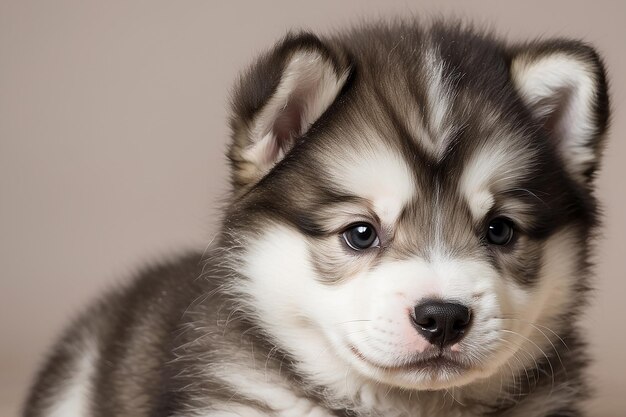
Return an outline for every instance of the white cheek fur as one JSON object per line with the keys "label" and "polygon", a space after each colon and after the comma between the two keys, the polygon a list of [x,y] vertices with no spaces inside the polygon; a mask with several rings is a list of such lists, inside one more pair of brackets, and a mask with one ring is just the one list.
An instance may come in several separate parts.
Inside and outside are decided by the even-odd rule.
{"label": "white cheek fur", "polygon": [[324,284],[317,280],[310,262],[305,240],[294,230],[281,226],[276,226],[268,230],[261,239],[251,244],[243,271],[249,281],[241,290],[252,302],[259,321],[281,347],[293,354],[298,360],[297,366],[314,380],[323,384],[331,385],[339,384],[346,371],[346,364],[333,352],[328,334],[333,334],[329,329],[340,324],[345,315],[346,304],[337,293],[336,288]]}

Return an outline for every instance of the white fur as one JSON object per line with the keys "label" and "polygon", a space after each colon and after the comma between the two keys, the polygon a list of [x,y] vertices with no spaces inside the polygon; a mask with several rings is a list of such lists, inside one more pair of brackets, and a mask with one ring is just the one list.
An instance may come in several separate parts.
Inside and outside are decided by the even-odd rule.
{"label": "white fur", "polygon": [[518,89],[524,100],[539,118],[548,117],[551,113],[559,112],[560,118],[555,127],[555,132],[559,140],[558,146],[571,173],[580,178],[586,169],[594,162],[596,155],[593,147],[589,145],[589,141],[596,133],[596,123],[592,109],[597,89],[597,81],[591,67],[580,59],[565,53],[553,53],[537,59],[523,55],[512,61],[511,72]]}
{"label": "white fur", "polygon": [[[225,382],[237,388],[238,394],[246,397],[246,398],[264,403],[273,410],[272,416],[281,417],[331,417],[328,411],[308,398],[297,396],[290,386],[288,382],[276,375],[265,372],[263,368],[263,364],[259,364],[257,369],[251,369],[247,366],[241,367],[237,370],[230,368],[227,373],[219,373],[219,377]],[[246,416],[250,414],[241,414]]]}
{"label": "white fur", "polygon": [[229,403],[225,404],[216,405],[213,410],[196,412],[192,414],[177,415],[176,417],[269,417],[267,414],[251,407],[234,403]]}
{"label": "white fur", "polygon": [[[351,298],[345,297],[354,317],[361,317],[372,321],[363,323],[355,322],[348,331],[364,331],[372,340],[347,337],[370,361],[385,366],[394,366],[424,350],[429,345],[415,330],[410,322],[409,313],[424,298],[437,298],[455,301],[472,307],[474,318],[477,322],[487,322],[489,317],[497,314],[498,305],[490,295],[497,283],[498,276],[489,265],[467,259],[455,259],[440,257],[428,262],[420,258],[384,263],[376,269],[347,283],[344,292],[356,294]],[[470,372],[461,379],[442,375],[439,381],[423,375],[403,371],[385,372],[358,361],[351,355],[353,365],[367,375],[390,384],[415,389],[431,389],[463,384],[465,380],[473,378]],[[457,347],[462,350],[472,345],[472,350],[480,352],[480,347],[485,341],[479,332],[469,334]]]}
{"label": "white fur", "polygon": [[350,155],[341,155],[344,159],[332,166],[332,176],[342,180],[336,185],[344,189],[346,193],[367,199],[372,203],[377,214],[385,225],[393,225],[404,207],[415,195],[415,185],[412,172],[402,157],[386,146],[382,145],[383,142],[374,140],[373,143],[380,143],[368,149],[363,149]]}
{"label": "white fur", "polygon": [[310,265],[306,244],[298,233],[288,228],[278,226],[266,232],[261,240],[254,242],[250,249],[247,263],[244,271],[251,281],[244,289],[249,296],[254,299],[255,307],[259,317],[284,346],[297,357],[304,359],[300,365],[305,368],[307,372],[324,381],[341,379],[346,368],[332,352],[328,351],[328,344],[319,328],[306,325],[301,319],[316,315],[327,315],[326,319],[331,319],[334,306],[334,300],[322,297],[325,293]]}
{"label": "white fur", "polygon": [[448,146],[449,139],[451,136],[450,124],[446,122],[446,118],[453,100],[451,89],[444,77],[444,63],[440,56],[439,50],[430,50],[425,56],[425,60],[424,64],[427,71],[427,85],[426,96],[428,108],[429,122],[431,128],[429,134],[425,134],[426,129],[418,129],[414,132],[423,139],[419,143],[430,153],[437,159],[441,159],[444,155]]}
{"label": "white fur", "polygon": [[[494,202],[493,194],[503,190],[514,188],[514,184],[532,172],[534,155],[532,151],[525,149],[516,149],[507,142],[499,141],[493,144],[476,149],[464,169],[459,185],[461,194],[466,198],[474,219],[482,219],[493,206]],[[502,135],[510,135],[510,133],[503,130]]]}
{"label": "white fur", "polygon": [[97,355],[97,349],[95,344],[87,342],[79,357],[77,357],[71,377],[65,382],[58,397],[48,411],[46,416],[51,417],[86,417],[90,415],[88,408],[91,392],[91,379],[95,371],[95,363]]}

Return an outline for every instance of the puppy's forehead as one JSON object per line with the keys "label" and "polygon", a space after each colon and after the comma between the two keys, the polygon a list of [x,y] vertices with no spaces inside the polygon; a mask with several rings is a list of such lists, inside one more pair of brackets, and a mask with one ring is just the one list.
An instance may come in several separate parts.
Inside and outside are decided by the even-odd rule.
{"label": "puppy's forehead", "polygon": [[459,209],[468,208],[474,220],[482,219],[494,205],[496,194],[514,187],[529,174],[535,154],[530,138],[524,136],[510,119],[510,112],[497,106],[481,88],[481,76],[470,74],[460,78],[442,56],[440,49],[435,44],[415,51],[401,51],[401,45],[396,49],[400,55],[393,53],[372,59],[388,63],[377,71],[364,64],[349,96],[344,102],[338,121],[329,126],[321,147],[323,156],[320,160],[335,188],[346,194],[365,198],[370,201],[381,220],[391,225],[412,202],[418,207],[452,205]]}
{"label": "puppy's forehead", "polygon": [[393,225],[406,205],[415,198],[418,191],[412,167],[407,162],[404,156],[388,141],[383,140],[373,129],[364,134],[371,136],[364,146],[346,147],[332,157],[333,161],[327,165],[327,173],[342,194],[360,197],[370,202],[373,209],[384,224]]}

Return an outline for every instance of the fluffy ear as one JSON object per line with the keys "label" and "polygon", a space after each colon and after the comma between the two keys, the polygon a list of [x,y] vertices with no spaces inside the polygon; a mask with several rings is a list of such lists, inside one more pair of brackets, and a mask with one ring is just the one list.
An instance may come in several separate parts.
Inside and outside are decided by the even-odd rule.
{"label": "fluffy ear", "polygon": [[229,153],[232,169],[232,181],[236,189],[242,189],[255,183],[269,171],[292,147],[297,139],[304,135],[336,99],[348,76],[348,66],[343,58],[335,54],[316,37],[310,34],[288,35],[269,53],[259,59],[255,65],[240,79],[233,96],[233,114],[231,118],[232,140]]}
{"label": "fluffy ear", "polygon": [[609,115],[609,102],[605,72],[602,62],[595,50],[582,42],[558,40],[549,42],[527,45],[516,51],[511,63],[511,75],[514,83],[523,100],[537,119],[541,121],[556,144],[557,148],[566,164],[568,170],[576,179],[585,184],[590,183],[598,166]]}

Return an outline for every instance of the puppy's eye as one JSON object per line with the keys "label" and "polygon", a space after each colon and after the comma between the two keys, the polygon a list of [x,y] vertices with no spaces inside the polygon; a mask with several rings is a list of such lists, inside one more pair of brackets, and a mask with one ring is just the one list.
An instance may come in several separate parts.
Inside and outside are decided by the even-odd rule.
{"label": "puppy's eye", "polygon": [[354,250],[362,250],[378,246],[380,242],[374,227],[366,223],[356,223],[358,224],[351,225],[342,235],[346,243]]}
{"label": "puppy's eye", "polygon": [[487,235],[487,239],[489,243],[496,245],[505,245],[509,243],[512,239],[514,234],[514,229],[512,221],[506,218],[498,217],[491,220],[488,226]]}

